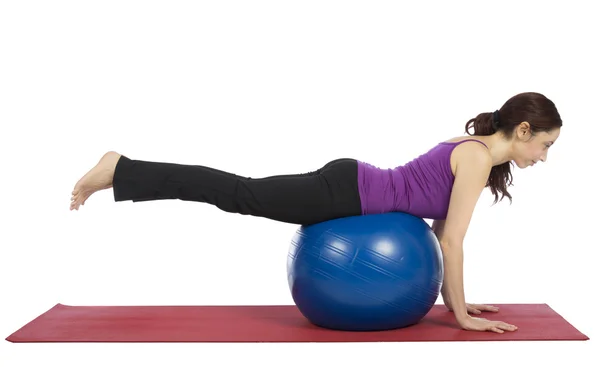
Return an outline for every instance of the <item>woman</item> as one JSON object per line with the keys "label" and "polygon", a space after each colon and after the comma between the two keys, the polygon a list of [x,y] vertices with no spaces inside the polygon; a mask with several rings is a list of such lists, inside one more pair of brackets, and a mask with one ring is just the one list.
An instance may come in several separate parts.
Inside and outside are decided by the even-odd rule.
{"label": "woman", "polygon": [[[316,171],[302,174],[273,176],[264,178],[248,178],[202,166],[132,160],[115,152],[107,152],[95,167],[78,181],[72,193],[70,210],[78,210],[94,192],[113,187],[115,201],[141,201],[165,199],[175,199],[208,203],[228,212],[262,217],[284,222],[306,225],[340,217],[399,211],[434,220],[432,227],[441,244],[445,272],[442,290],[443,299],[448,309],[454,312],[456,320],[463,329],[494,332],[515,331],[517,327],[501,321],[493,321],[470,316],[485,311],[499,311],[495,306],[466,304],[463,286],[463,241],[476,203],[483,189],[489,187],[498,202],[499,194],[513,200],[506,187],[513,183],[510,166],[513,162],[522,169],[546,160],[549,147],[558,139],[562,124],[562,120],[553,102],[540,93],[521,93],[511,98],[498,110],[492,113],[482,113],[467,122],[464,130],[471,138],[456,137],[440,143],[412,161],[393,169],[381,169],[355,159],[345,158],[332,161]],[[469,133],[470,126],[474,128],[474,134]]]}

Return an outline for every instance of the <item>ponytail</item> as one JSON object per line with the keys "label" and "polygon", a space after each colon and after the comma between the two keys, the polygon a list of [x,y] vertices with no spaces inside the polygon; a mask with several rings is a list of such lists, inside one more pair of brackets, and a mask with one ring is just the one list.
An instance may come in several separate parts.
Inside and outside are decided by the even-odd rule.
{"label": "ponytail", "polygon": [[[507,187],[512,186],[513,177],[511,171],[512,162],[507,162],[500,165],[497,165],[492,168],[485,187],[489,187],[495,198],[494,204],[500,201],[506,196],[512,204],[512,195],[507,191]],[[492,135],[498,131],[504,130],[499,120],[499,111],[492,113],[481,113],[475,118],[468,121],[465,126],[465,132],[471,136],[476,135],[483,136]],[[470,133],[469,130],[472,126],[474,133]]]}

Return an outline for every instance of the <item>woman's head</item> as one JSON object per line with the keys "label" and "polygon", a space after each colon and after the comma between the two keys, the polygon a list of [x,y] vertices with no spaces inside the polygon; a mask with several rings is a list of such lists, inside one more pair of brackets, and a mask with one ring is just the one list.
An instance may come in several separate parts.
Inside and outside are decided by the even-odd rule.
{"label": "woman's head", "polygon": [[[512,196],[507,192],[507,187],[512,185],[511,165],[515,164],[520,168],[526,168],[540,161],[546,161],[549,147],[555,142],[559,135],[562,124],[562,120],[554,103],[540,93],[528,92],[515,95],[505,102],[503,106],[495,112],[481,113],[476,118],[469,120],[465,126],[465,132],[470,135],[484,136],[489,135],[499,135],[506,141],[510,143],[512,160],[493,167],[487,185],[495,196],[495,202],[499,201],[499,196],[508,197],[512,202]],[[468,131],[471,127],[475,130],[472,134]]]}

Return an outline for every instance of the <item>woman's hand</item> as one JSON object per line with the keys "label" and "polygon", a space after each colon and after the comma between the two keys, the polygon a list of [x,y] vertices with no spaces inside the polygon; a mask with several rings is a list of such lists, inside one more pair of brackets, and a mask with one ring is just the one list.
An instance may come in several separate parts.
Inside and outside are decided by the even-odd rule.
{"label": "woman's hand", "polygon": [[[466,304],[467,308],[467,312],[470,313],[479,315],[483,312],[498,312],[499,308],[495,306],[488,305],[482,304],[472,304],[468,303]],[[449,311],[453,311],[453,310],[449,302],[445,302],[445,304]]]}
{"label": "woman's hand", "polygon": [[498,333],[504,333],[504,331],[515,331],[519,328],[517,326],[500,321],[492,321],[482,318],[478,318],[467,315],[464,319],[460,321],[460,325],[463,329],[471,331],[490,331]]}

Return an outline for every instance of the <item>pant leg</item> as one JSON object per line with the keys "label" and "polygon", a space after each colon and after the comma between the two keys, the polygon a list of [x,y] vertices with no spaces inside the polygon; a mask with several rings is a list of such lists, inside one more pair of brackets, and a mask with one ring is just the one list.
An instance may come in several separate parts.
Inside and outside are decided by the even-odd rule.
{"label": "pant leg", "polygon": [[154,200],[173,199],[201,202],[213,205],[226,212],[262,217],[283,222],[306,225],[346,216],[361,215],[361,210],[357,179],[357,160],[344,158],[331,161],[321,168],[310,173],[281,175],[258,178],[245,177],[205,166],[131,160],[123,155],[116,166],[113,182],[113,188],[115,201],[131,200],[135,202]]}

